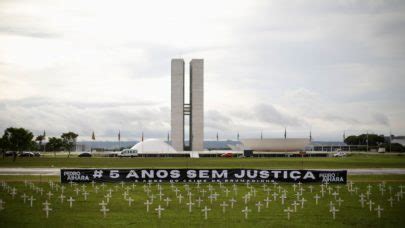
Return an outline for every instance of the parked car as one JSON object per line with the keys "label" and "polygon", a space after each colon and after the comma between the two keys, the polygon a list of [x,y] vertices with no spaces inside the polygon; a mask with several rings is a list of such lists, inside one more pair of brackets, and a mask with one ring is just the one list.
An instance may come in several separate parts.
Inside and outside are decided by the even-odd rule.
{"label": "parked car", "polygon": [[138,155],[138,151],[133,149],[125,149],[119,153],[118,156],[119,157],[137,157]]}
{"label": "parked car", "polygon": [[11,151],[6,151],[5,154],[6,157],[10,157],[14,155],[12,154],[15,152]]}
{"label": "parked car", "polygon": [[36,157],[40,157],[41,155],[41,153],[39,152],[34,152],[34,156]]}
{"label": "parked car", "polygon": [[344,152],[342,151],[340,151],[336,153],[332,156],[337,157],[344,157],[348,155]]}
{"label": "parked car", "polygon": [[92,157],[92,154],[88,152],[84,152],[80,154],[79,153],[78,157]]}
{"label": "parked car", "polygon": [[21,153],[20,152],[19,157],[34,157],[35,155],[33,152],[25,151]]}

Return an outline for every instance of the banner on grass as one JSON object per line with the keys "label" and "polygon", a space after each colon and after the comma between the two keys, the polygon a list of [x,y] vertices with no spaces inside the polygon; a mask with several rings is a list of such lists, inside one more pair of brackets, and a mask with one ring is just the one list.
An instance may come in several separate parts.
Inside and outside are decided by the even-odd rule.
{"label": "banner on grass", "polygon": [[248,169],[61,169],[61,183],[78,182],[155,182],[208,182],[241,183],[249,182],[254,183],[289,182],[302,182],[300,183],[313,182],[346,183],[347,179],[347,170],[270,170]]}

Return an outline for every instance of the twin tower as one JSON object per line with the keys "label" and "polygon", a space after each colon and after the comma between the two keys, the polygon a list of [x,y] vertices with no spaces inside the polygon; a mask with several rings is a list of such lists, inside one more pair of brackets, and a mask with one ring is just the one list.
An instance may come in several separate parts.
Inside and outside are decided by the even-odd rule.
{"label": "twin tower", "polygon": [[[185,63],[183,59],[172,59],[171,64],[171,139],[173,148],[177,151],[186,151],[190,150],[195,151],[203,151],[204,127],[204,60],[202,59],[192,59],[190,63],[189,72],[189,90],[190,92],[188,101],[185,101]],[[188,145],[185,144],[185,124],[186,116],[188,116],[189,124],[189,134]]]}

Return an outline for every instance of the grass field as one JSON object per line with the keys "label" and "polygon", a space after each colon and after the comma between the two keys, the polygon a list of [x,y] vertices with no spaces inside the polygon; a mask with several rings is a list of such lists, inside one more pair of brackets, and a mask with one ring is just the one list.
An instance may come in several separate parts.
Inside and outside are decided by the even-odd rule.
{"label": "grass field", "polygon": [[353,156],[338,158],[313,158],[309,157],[303,158],[202,158],[198,159],[184,158],[96,158],[83,158],[73,157],[69,158],[63,157],[18,158],[14,163],[11,158],[0,159],[0,167],[61,167],[94,168],[106,168],[110,167],[119,168],[211,168],[279,168],[306,169],[317,168],[317,169],[326,168],[405,168],[405,156],[377,155],[353,155]]}
{"label": "grass field", "polygon": [[[81,193],[76,195],[75,189],[83,189],[82,184],[75,186],[65,184],[64,196],[76,199],[71,209],[69,203],[60,201],[61,189],[50,189],[50,181],[60,186],[59,176],[0,176],[0,192],[0,199],[5,202],[4,210],[0,210],[0,227],[120,227],[124,226],[139,227],[294,227],[405,227],[405,201],[403,197],[398,200],[395,195],[400,191],[400,185],[405,192],[405,175],[374,175],[348,176],[349,180],[354,182],[354,188],[358,188],[357,192],[350,193],[346,185],[332,185],[332,192],[339,191],[339,196],[343,201],[340,207],[332,195],[327,192],[317,206],[313,197],[320,194],[320,184],[312,184],[314,188],[311,194],[308,184],[303,184],[303,196],[307,201],[303,208],[297,206],[297,212],[292,212],[289,221],[284,210],[289,207],[294,210],[292,204],[296,198],[293,184],[280,184],[280,190],[269,183],[266,187],[279,194],[286,190],[286,200],[283,206],[279,195],[276,201],[270,202],[268,209],[264,204],[259,214],[256,203],[260,201],[263,205],[267,194],[261,184],[251,184],[257,192],[245,205],[243,195],[254,192],[244,184],[237,184],[237,194],[230,183],[221,188],[218,184],[212,184],[214,192],[219,194],[218,199],[211,204],[207,194],[203,195],[201,189],[208,191],[208,185],[202,185],[198,190],[196,184],[190,184],[190,191],[193,195],[191,200],[194,204],[191,213],[185,203],[189,201],[184,184],[174,184],[185,198],[180,204],[169,183],[162,184],[164,197],[155,199],[148,213],[144,204],[148,197],[141,182],[134,187],[128,182],[123,187],[119,184],[108,184],[103,188],[101,184],[96,184],[98,190],[90,184],[85,184],[86,191],[91,193],[86,201]],[[73,157],[68,159],[62,157],[20,158],[14,163],[10,158],[0,159],[0,167],[43,167],[118,168],[258,168],[275,169],[346,168],[405,168],[405,156],[354,155],[342,158],[246,158],[242,159],[212,158],[191,159],[187,158],[82,158]],[[368,184],[372,186],[370,199],[384,209],[379,219],[375,210],[369,211],[368,205],[362,208],[358,198],[361,193],[366,194]],[[108,193],[108,188],[113,190],[111,199],[106,207],[110,210],[104,218],[99,204]],[[237,200],[233,208],[227,207],[224,214],[220,205],[225,201],[229,206],[231,197]],[[24,203],[21,197],[24,193],[35,198],[32,209],[28,202]],[[333,202],[338,210],[335,221],[329,211],[329,202]],[[49,218],[46,218],[42,203],[47,200],[51,204]],[[134,201],[130,207],[122,195],[126,190]],[[156,196],[159,192],[156,184],[152,184],[150,194]],[[165,208],[160,219],[155,210],[159,205]],[[205,205],[210,209],[207,220],[201,210]],[[246,220],[242,211],[247,206],[251,210]],[[379,185],[385,183],[384,197],[379,190]],[[16,188],[17,195],[12,200],[11,191]],[[198,208],[196,200],[199,196],[203,201]],[[392,196],[395,201],[392,208],[388,199]],[[50,199],[45,195],[49,190],[54,194]],[[172,201],[166,207],[165,197],[169,197]],[[32,183],[31,187],[25,185],[23,180],[28,180]],[[224,192],[226,188],[232,191],[227,196]],[[38,189],[43,189],[43,195],[39,194]],[[272,194],[268,197],[274,200]]]}
{"label": "grass field", "polygon": [[[326,191],[325,196],[319,200],[319,205],[315,204],[314,194],[320,195],[320,184],[313,184],[314,188],[311,194],[308,183],[303,185],[303,196],[306,200],[304,207],[298,206],[296,212],[291,212],[291,219],[287,221],[287,215],[284,211],[288,206],[294,211],[292,204],[296,198],[294,189],[291,184],[281,184],[281,190],[269,183],[266,188],[271,189],[269,198],[274,200],[271,194],[275,192],[280,193],[285,189],[287,198],[283,206],[279,195],[266,209],[264,199],[268,196],[261,184],[251,184],[257,193],[254,197],[252,191],[244,184],[238,184],[236,193],[231,184],[223,185],[223,189],[217,184],[212,184],[213,191],[221,195],[211,204],[207,193],[203,196],[201,189],[208,191],[208,185],[204,185],[198,190],[196,184],[190,184],[190,192],[194,193],[191,200],[195,203],[190,214],[188,206],[184,203],[189,201],[184,184],[175,184],[184,198],[180,204],[174,191],[169,184],[161,184],[164,195],[161,201],[157,195],[159,191],[156,184],[152,184],[150,194],[156,196],[149,212],[146,212],[145,200],[149,199],[142,184],[137,184],[134,188],[131,183],[126,183],[123,187],[119,184],[108,184],[103,188],[100,183],[95,185],[100,189],[95,193],[95,188],[90,184],[86,184],[86,191],[90,193],[87,201],[84,200],[82,184],[75,186],[65,184],[64,196],[72,197],[76,200],[71,209],[68,202],[61,203],[57,197],[61,194],[60,188],[51,190],[49,183],[33,181],[34,188],[25,185],[21,180],[30,177],[10,177],[0,176],[0,181],[6,181],[10,189],[15,187],[18,193],[13,200],[6,187],[0,187],[0,197],[5,203],[5,209],[0,212],[0,227],[115,227],[122,226],[145,227],[276,227],[284,226],[299,227],[341,227],[345,226],[368,227],[405,227],[405,202],[403,198],[398,202],[394,195],[400,190],[399,186],[405,184],[405,175],[396,176],[362,176],[350,177],[354,182],[353,189],[357,187],[357,193],[348,193],[346,185],[340,185],[339,198],[344,200],[340,207],[334,197]],[[382,215],[379,220],[376,210],[370,212],[367,204],[363,209],[359,201],[359,194],[366,193],[368,184],[372,185],[370,199],[383,208]],[[108,193],[108,189],[112,189],[112,197],[106,207],[110,210],[104,218],[99,205]],[[224,201],[230,204],[231,197],[237,200],[233,208],[227,207],[224,214],[220,205]],[[36,198],[31,209],[28,200],[25,204],[21,197],[23,193]],[[329,211],[329,202],[333,202],[338,210],[335,221]],[[52,209],[47,220],[42,203],[48,200]],[[383,197],[377,185],[384,179],[386,192]],[[126,191],[134,201],[130,207],[122,194]],[[155,209],[159,205],[165,208],[160,220]],[[208,219],[204,220],[204,214],[201,210],[205,205],[212,210],[208,212]],[[245,205],[243,197],[248,192],[252,193],[251,199]],[[251,210],[246,220],[242,211],[247,206]],[[263,205],[259,214],[255,205],[259,200]],[[393,208],[387,200],[390,195],[395,198]],[[49,200],[45,193],[52,190],[54,196]],[[42,188],[44,192],[42,196],[34,190],[36,188]],[[196,200],[199,196],[203,200],[199,209]],[[171,199],[168,207],[163,199],[167,197]],[[333,185],[331,193],[338,190],[338,185]],[[225,188],[231,191],[227,197],[225,193]],[[77,187],[80,191],[78,196],[74,191]],[[390,194],[388,188],[392,188]]]}

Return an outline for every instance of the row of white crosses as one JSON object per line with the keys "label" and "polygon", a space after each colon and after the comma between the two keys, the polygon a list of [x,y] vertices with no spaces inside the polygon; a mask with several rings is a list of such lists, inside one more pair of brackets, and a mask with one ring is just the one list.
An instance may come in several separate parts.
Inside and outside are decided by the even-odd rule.
{"label": "row of white crosses", "polygon": [[[267,209],[271,201],[270,192],[274,192],[271,195],[274,201],[281,200],[281,205],[285,204],[287,190],[276,183],[273,183],[273,190],[265,184],[263,184],[263,191],[268,195],[264,200]],[[291,212],[296,212],[299,205],[303,208],[306,201],[302,196],[305,189],[299,183],[292,185],[297,200],[294,200],[292,204],[294,211],[288,207],[285,211],[289,220]],[[339,207],[343,201],[339,196],[340,185],[333,188],[326,183],[321,185],[320,193],[323,197],[326,192],[332,196]],[[207,197],[211,204],[217,200],[218,194],[210,183],[206,187],[208,191],[200,187],[199,182],[196,188],[200,194],[204,196],[208,192]],[[365,202],[368,206],[371,212],[375,203],[370,199],[372,185],[367,186],[368,191],[364,194],[360,194],[360,201],[363,208]],[[197,203],[200,208],[202,200],[199,196],[195,201],[196,203],[192,203],[192,198],[193,194],[190,190],[190,186],[186,184],[182,186],[187,191],[188,201],[186,204],[191,212],[193,206]],[[250,191],[241,197],[246,204],[256,195],[257,190],[251,185],[247,183],[246,186]],[[85,201],[86,201],[89,194],[86,189],[87,185],[82,185],[80,190],[77,183],[71,183],[71,188],[75,187],[74,191],[78,197],[81,191]],[[144,202],[148,211],[156,196],[151,193],[151,182],[144,186],[144,189],[151,201]],[[59,197],[62,204],[66,197],[62,194],[65,190],[65,186],[61,186],[52,182],[49,182],[51,190],[62,192]],[[169,197],[164,198],[165,194],[162,192],[163,188],[159,183],[157,185],[159,201],[164,201],[167,208],[171,200]],[[223,192],[225,197],[228,198],[230,191],[236,196],[238,191],[237,185],[234,184],[231,191],[223,185],[219,184],[220,188]],[[229,205],[233,208],[233,204],[237,202],[233,197],[229,199],[229,204],[225,200],[220,205],[224,214]],[[135,201],[129,195],[130,186],[127,186],[123,195],[129,206]],[[175,193],[180,205],[184,198],[179,189],[171,184],[172,189]],[[17,190],[8,186],[5,187],[3,182],[2,186],[7,189],[13,200],[17,194]],[[33,196],[29,197],[25,194],[20,195],[24,202],[30,201],[30,207],[36,199]],[[41,195],[43,190],[28,181],[24,184],[37,192],[41,189]],[[348,192],[353,193],[358,191],[357,186],[353,188],[353,182],[348,182]],[[339,211],[334,204],[330,202],[330,210],[335,220],[335,214]],[[403,197],[403,186],[400,186],[400,191],[395,195],[398,201]],[[373,211],[377,211],[378,217],[381,218],[381,213],[384,209],[378,205]],[[385,183],[380,183],[378,186],[382,196],[384,195]],[[251,211],[246,205],[242,212],[246,218]],[[105,198],[108,203],[113,191],[110,187]],[[259,214],[263,205],[259,200],[255,205]],[[164,208],[163,209],[159,203],[159,207],[154,209],[158,212],[159,219]],[[99,187],[92,181],[93,192],[99,192]],[[100,210],[105,216],[108,211],[105,204]],[[46,195],[50,201],[54,194],[50,190]],[[321,196],[315,194],[314,198],[317,206]],[[74,200],[71,196],[68,200],[71,209]],[[312,193],[315,188],[311,185],[306,188]],[[392,208],[394,200],[391,196],[388,200]],[[204,208],[205,218],[210,209],[206,207]],[[114,185],[115,191],[119,189],[119,185]],[[120,189],[124,189],[124,184],[122,181]],[[105,185],[104,183],[100,185],[104,191]],[[393,188],[389,186],[390,196]],[[132,184],[132,190],[137,185]],[[46,211],[47,217],[49,212],[51,209]],[[368,201],[364,200],[366,196]],[[45,206],[44,210],[49,207]]]}

